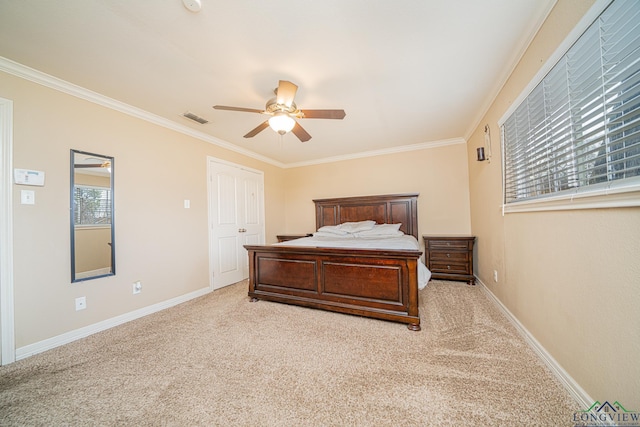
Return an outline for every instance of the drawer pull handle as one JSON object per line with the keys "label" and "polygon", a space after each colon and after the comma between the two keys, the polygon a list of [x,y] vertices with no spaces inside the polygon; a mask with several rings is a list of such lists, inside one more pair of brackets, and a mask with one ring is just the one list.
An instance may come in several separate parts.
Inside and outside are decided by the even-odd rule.
{"label": "drawer pull handle", "polygon": [[450,258],[450,254],[448,252],[447,254],[447,258]]}
{"label": "drawer pull handle", "polygon": [[449,271],[451,267],[448,265],[447,268]]}

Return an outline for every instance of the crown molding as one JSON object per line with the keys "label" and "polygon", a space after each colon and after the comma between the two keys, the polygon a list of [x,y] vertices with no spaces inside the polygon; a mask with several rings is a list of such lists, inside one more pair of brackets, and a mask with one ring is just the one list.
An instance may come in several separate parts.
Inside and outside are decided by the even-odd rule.
{"label": "crown molding", "polygon": [[281,168],[286,165],[273,159],[245,149],[172,121],[138,108],[50,75],[0,56],[0,70],[7,73],[38,84],[96,104],[146,121],[215,145]]}
{"label": "crown molding", "polygon": [[537,35],[548,18],[551,12],[558,2],[554,0],[548,3],[537,21],[531,23],[530,27],[524,31],[522,39],[517,44],[513,54],[506,63],[508,65],[503,68],[503,72],[496,81],[495,86],[489,91],[485,101],[475,118],[471,123],[465,134],[465,139],[469,140],[477,129],[481,127],[481,123],[493,105],[530,46]]}
{"label": "crown molding", "polygon": [[448,139],[421,143],[396,147],[385,149],[368,151],[364,152],[339,156],[331,157],[309,161],[286,164],[283,168],[290,168],[308,166],[363,158],[394,154],[411,151],[415,151],[459,144],[466,144],[466,140],[463,138],[451,138],[453,139]]}
{"label": "crown molding", "polygon": [[466,144],[465,138],[456,138],[395,147],[387,149],[375,150],[314,160],[286,164],[238,146],[141,109],[98,93],[0,56],[0,71],[7,73],[32,82],[102,106],[146,121],[246,156],[281,168],[290,168],[306,166],[399,153],[427,149],[456,144]]}

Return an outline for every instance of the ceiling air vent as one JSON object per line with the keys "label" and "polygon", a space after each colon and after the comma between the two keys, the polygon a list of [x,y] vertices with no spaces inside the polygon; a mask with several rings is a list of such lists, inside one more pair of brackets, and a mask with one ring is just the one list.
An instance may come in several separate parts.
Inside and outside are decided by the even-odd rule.
{"label": "ceiling air vent", "polygon": [[182,115],[185,117],[198,123],[203,124],[207,124],[209,121],[205,119],[190,112],[186,112]]}

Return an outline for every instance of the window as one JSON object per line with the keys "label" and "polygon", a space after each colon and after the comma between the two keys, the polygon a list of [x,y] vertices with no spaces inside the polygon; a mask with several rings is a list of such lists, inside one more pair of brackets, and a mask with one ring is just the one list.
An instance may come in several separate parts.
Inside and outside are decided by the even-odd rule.
{"label": "window", "polygon": [[80,185],[76,185],[74,189],[74,204],[76,205],[74,223],[77,226],[106,225],[111,225],[111,193],[110,188]]}
{"label": "window", "polygon": [[568,50],[538,84],[503,122],[501,126],[503,147],[504,197],[505,204],[564,196],[568,198],[579,193],[604,194],[614,188],[640,189],[640,0],[614,0]]}

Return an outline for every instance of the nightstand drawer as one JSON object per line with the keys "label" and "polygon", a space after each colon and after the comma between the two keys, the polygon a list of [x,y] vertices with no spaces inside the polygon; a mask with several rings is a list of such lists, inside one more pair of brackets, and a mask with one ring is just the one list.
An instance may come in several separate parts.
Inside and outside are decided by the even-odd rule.
{"label": "nightstand drawer", "polygon": [[430,252],[430,256],[431,260],[436,261],[436,260],[445,262],[456,262],[465,263],[469,261],[469,254],[467,251],[463,252],[453,252],[436,250]]}
{"label": "nightstand drawer", "polygon": [[430,270],[434,273],[462,274],[468,274],[468,264],[462,264],[448,263],[441,261],[432,261],[430,266]]}
{"label": "nightstand drawer", "polygon": [[429,249],[438,251],[443,250],[453,250],[451,249],[463,250],[465,251],[469,249],[469,245],[467,241],[437,240],[429,240],[428,245],[429,245]]}

